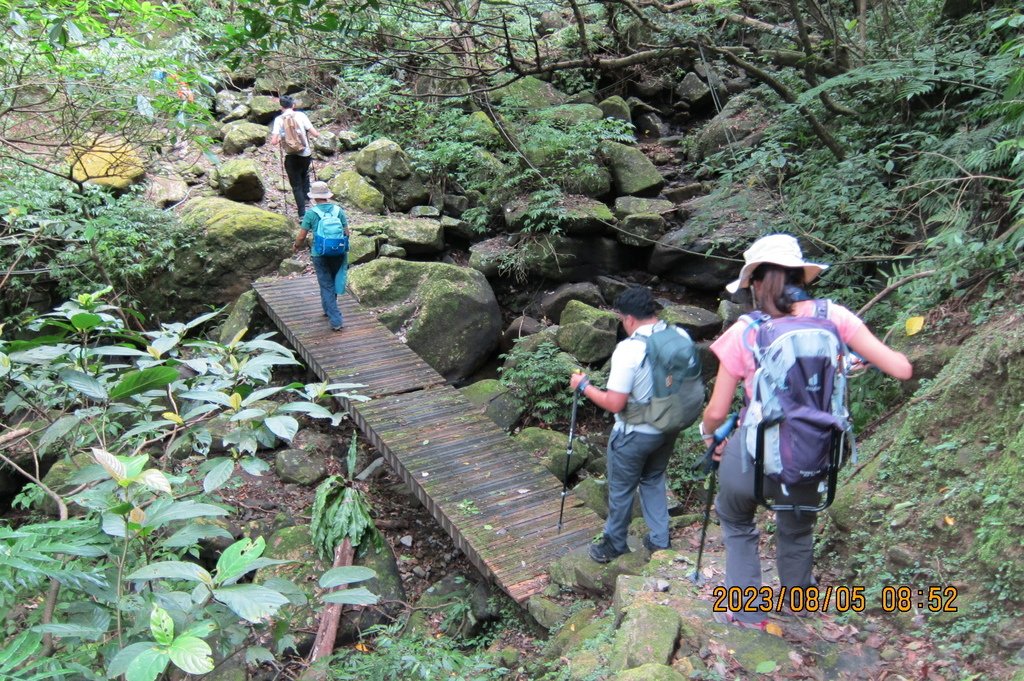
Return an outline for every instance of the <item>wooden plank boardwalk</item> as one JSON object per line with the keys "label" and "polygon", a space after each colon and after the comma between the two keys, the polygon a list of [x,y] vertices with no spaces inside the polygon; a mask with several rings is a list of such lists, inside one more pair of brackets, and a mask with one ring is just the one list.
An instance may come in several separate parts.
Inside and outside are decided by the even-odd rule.
{"label": "wooden plank boardwalk", "polygon": [[556,559],[585,544],[602,529],[602,520],[571,495],[566,500],[562,531],[557,530],[562,484],[446,381],[348,294],[339,298],[345,321],[344,332],[332,332],[322,314],[317,285],[313,276],[288,279],[262,280],[253,285],[261,304],[305,362],[323,380],[366,384],[359,392],[373,399],[368,402],[342,400],[342,404],[360,429],[475,566],[520,604],[547,585],[547,569]]}

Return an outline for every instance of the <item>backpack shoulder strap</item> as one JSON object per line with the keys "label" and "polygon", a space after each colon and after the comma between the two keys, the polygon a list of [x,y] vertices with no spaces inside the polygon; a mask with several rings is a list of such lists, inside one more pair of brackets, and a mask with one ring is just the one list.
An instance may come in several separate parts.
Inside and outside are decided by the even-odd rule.
{"label": "backpack shoulder strap", "polygon": [[829,319],[829,309],[830,301],[827,299],[817,299],[814,301],[815,305],[815,317],[822,319]]}

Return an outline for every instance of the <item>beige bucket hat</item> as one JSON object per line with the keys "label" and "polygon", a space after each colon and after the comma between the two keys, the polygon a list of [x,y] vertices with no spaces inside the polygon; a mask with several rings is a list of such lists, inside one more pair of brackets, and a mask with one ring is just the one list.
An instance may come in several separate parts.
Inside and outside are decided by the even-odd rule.
{"label": "beige bucket hat", "polygon": [[321,199],[329,199],[333,197],[333,194],[328,187],[327,183],[322,181],[315,181],[310,186],[310,190],[308,194],[308,198]]}
{"label": "beige bucket hat", "polygon": [[804,284],[809,283],[828,267],[828,265],[806,262],[803,258],[801,249],[796,238],[786,234],[773,234],[761,238],[754,242],[743,254],[745,263],[741,270],[739,278],[726,286],[727,291],[734,293],[741,288],[750,286],[750,277],[759,264],[768,263],[790,268],[804,268]]}

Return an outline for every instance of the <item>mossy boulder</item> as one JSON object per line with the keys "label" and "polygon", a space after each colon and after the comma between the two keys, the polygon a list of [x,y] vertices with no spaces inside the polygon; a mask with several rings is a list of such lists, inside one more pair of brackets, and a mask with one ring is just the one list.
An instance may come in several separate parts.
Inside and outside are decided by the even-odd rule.
{"label": "mossy boulder", "polygon": [[623,219],[632,214],[656,214],[664,216],[676,210],[676,204],[664,199],[656,199],[631,196],[623,196],[616,198],[614,205],[614,214],[619,219]]}
{"label": "mossy boulder", "polygon": [[[564,482],[567,468],[567,435],[556,431],[530,427],[522,430],[515,438],[516,443],[525,450],[533,454],[547,470]],[[589,448],[576,445],[568,462],[568,471],[570,476],[580,469],[584,464],[589,454]]]}
{"label": "mossy boulder", "polygon": [[595,160],[590,162],[584,162],[564,171],[558,181],[559,186],[566,192],[578,194],[589,197],[601,197],[610,193],[612,188],[612,177],[610,171]]}
{"label": "mossy boulder", "polygon": [[527,602],[527,611],[540,626],[546,629],[550,630],[560,625],[566,620],[568,613],[568,609],[564,606],[540,594],[533,594]]}
{"label": "mossy boulder", "polygon": [[462,135],[467,140],[489,148],[497,148],[501,145],[502,139],[498,130],[489,117],[483,111],[477,111],[469,114],[465,117],[462,130]]}
{"label": "mossy boulder", "polygon": [[262,200],[265,194],[265,188],[256,161],[249,159],[236,159],[224,163],[218,168],[217,177],[219,191],[225,198],[242,202],[258,202]]}
{"label": "mossy boulder", "polygon": [[556,634],[550,638],[543,652],[544,656],[549,659],[556,659],[568,652],[577,648],[589,638],[607,630],[610,623],[606,620],[601,620],[598,616],[597,608],[591,607],[585,607],[569,617]]}
{"label": "mossy boulder", "polygon": [[348,255],[348,261],[350,267],[368,262],[374,259],[377,255],[379,237],[373,236],[366,236],[353,233],[350,240],[350,247]]}
{"label": "mossy boulder", "polygon": [[245,121],[237,121],[226,124],[222,130],[223,136],[222,148],[225,154],[240,154],[248,148],[262,146],[267,142],[269,130],[267,126]]}
{"label": "mossy boulder", "polygon": [[719,314],[699,307],[686,305],[668,305],[661,310],[658,316],[667,322],[682,326],[695,341],[707,340],[718,334],[722,330],[723,320]]}
{"label": "mossy boulder", "polygon": [[622,97],[615,95],[601,101],[598,105],[604,117],[617,119],[627,122],[631,122],[632,118],[629,105]]}
{"label": "mossy boulder", "polygon": [[345,205],[351,205],[364,212],[382,214],[385,209],[384,195],[360,174],[354,171],[344,171],[337,174],[329,183],[329,187],[339,202]]}
{"label": "mossy boulder", "polygon": [[255,123],[266,125],[272,121],[282,111],[278,98],[265,95],[258,95],[251,98],[248,103],[250,110],[249,115],[249,119]]}
{"label": "mossy boulder", "polygon": [[563,104],[566,100],[566,96],[551,85],[532,76],[528,76],[513,81],[507,85],[492,91],[490,95],[491,101],[498,104],[512,100],[526,110],[536,110]]}
{"label": "mossy boulder", "polygon": [[163,208],[175,205],[185,200],[188,195],[188,185],[180,175],[172,173],[165,176],[151,176],[146,192],[146,198],[156,206]]}
{"label": "mossy boulder", "polygon": [[625,618],[616,635],[609,667],[617,671],[634,668],[649,664],[667,665],[671,660],[680,631],[680,621],[678,613],[669,606],[641,603],[630,607],[627,611]]}
{"label": "mossy boulder", "polygon": [[488,278],[497,277],[501,272],[502,266],[511,257],[515,250],[507,236],[499,236],[472,244],[470,248],[469,266],[478,271]]}
{"label": "mossy boulder", "polygon": [[312,151],[322,157],[327,157],[332,156],[337,153],[338,147],[336,136],[332,132],[326,131],[318,131],[318,136],[310,140],[312,145]]}
{"label": "mossy boulder", "polygon": [[221,198],[206,197],[190,200],[181,211],[182,225],[194,233],[196,241],[188,248],[177,251],[174,257],[174,267],[169,279],[147,289],[146,296],[159,296],[161,309],[167,309],[168,304],[183,315],[192,314],[210,305],[222,305],[233,301],[249,288],[255,279],[275,271],[283,260],[290,255],[295,232],[294,224],[281,215]]}
{"label": "mossy boulder", "polygon": [[700,161],[730,146],[741,148],[752,145],[760,138],[760,134],[773,120],[767,108],[756,95],[746,91],[731,99],[716,116],[709,121],[694,137],[690,152],[691,160]]}
{"label": "mossy boulder", "polygon": [[145,176],[145,163],[138,148],[123,138],[111,135],[102,135],[91,140],[74,145],[69,156],[73,179],[78,182],[86,182],[109,187],[115,190],[124,190],[134,183],[139,181]]}
{"label": "mossy boulder", "polygon": [[362,234],[380,234],[386,236],[388,243],[393,246],[405,249],[407,253],[418,254],[432,254],[440,252],[444,246],[444,231],[439,220],[431,219],[418,219],[398,217],[390,217],[357,225],[352,230]]}
{"label": "mossy boulder", "polygon": [[429,198],[429,190],[418,175],[413,170],[409,157],[396,142],[385,139],[379,139],[366,146],[356,154],[353,160],[357,171],[364,176],[372,178],[384,194],[386,202],[392,210],[406,211],[413,207],[427,202]]}
{"label": "mossy boulder", "polygon": [[302,449],[284,449],[275,453],[275,471],[282,482],[310,486],[315,484],[327,476],[326,462],[323,457],[313,455]]}
{"label": "mossy boulder", "polygon": [[630,214],[623,219],[615,233],[616,239],[621,243],[628,246],[641,247],[653,246],[663,235],[666,230],[666,221],[660,214]]}
{"label": "mossy boulder", "polygon": [[485,277],[476,270],[443,263],[425,262],[410,262],[389,258],[383,258],[350,269],[349,287],[363,305],[377,309],[381,320],[388,328],[404,337],[409,346],[428,362],[433,368],[450,380],[457,380],[472,374],[488,357],[496,345],[501,332],[501,316],[495,296]]}
{"label": "mossy boulder", "polygon": [[526,238],[518,244],[518,255],[523,270],[526,274],[555,281],[571,281],[583,279],[592,269],[589,258],[594,249],[594,241],[590,239],[576,238],[558,235],[543,234]]}
{"label": "mossy boulder", "polygon": [[664,664],[654,663],[647,663],[634,668],[628,669],[619,673],[614,677],[614,681],[686,681],[690,675],[685,675],[672,667]]}
{"label": "mossy boulder", "polygon": [[221,118],[226,116],[230,113],[238,106],[245,103],[245,95],[240,92],[226,89],[217,91],[214,100],[214,111],[217,116]]}
{"label": "mossy boulder", "polygon": [[607,518],[608,512],[607,489],[607,480],[593,477],[587,477],[578,484],[572,491],[575,496],[588,508],[595,512],[600,518]]}
{"label": "mossy boulder", "polygon": [[601,109],[591,104],[578,103],[576,104],[566,104],[548,108],[541,111],[539,115],[543,118],[561,126],[572,126],[588,122],[600,121],[604,116]]}
{"label": "mossy boulder", "polygon": [[610,357],[616,345],[616,331],[618,320],[614,313],[597,309],[573,299],[565,307],[561,316],[561,322],[557,337],[558,346],[584,363],[595,363]]}
{"label": "mossy boulder", "polygon": [[471,403],[483,409],[483,413],[493,421],[503,430],[509,430],[518,422],[525,412],[525,407],[511,392],[509,388],[496,379],[485,379],[464,387],[459,390]]}
{"label": "mossy boulder", "polygon": [[620,194],[640,194],[656,192],[664,186],[665,180],[654,165],[640,149],[615,142],[603,141],[599,148],[606,158],[608,162],[616,192]]}
{"label": "mossy boulder", "polygon": [[[557,219],[551,219],[564,233],[572,235],[589,235],[600,234],[617,221],[606,204],[586,196],[574,195],[563,196],[550,210],[557,215]],[[528,226],[530,201],[526,199],[518,199],[506,205],[503,213],[506,225],[512,231],[520,231]]]}
{"label": "mossy boulder", "polygon": [[563,311],[570,301],[577,300],[593,307],[603,306],[606,302],[599,289],[595,284],[587,282],[562,284],[552,291],[543,295],[539,302],[539,308],[542,315],[555,323],[559,323]]}

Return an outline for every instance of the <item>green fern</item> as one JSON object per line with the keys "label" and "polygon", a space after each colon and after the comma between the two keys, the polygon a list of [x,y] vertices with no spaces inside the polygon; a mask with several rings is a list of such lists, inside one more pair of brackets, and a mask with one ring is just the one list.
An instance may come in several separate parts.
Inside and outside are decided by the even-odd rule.
{"label": "green fern", "polygon": [[42,648],[42,637],[34,632],[23,632],[0,648],[0,681],[43,681],[49,679],[67,678],[74,674],[80,674],[81,670],[72,670],[56,666],[52,657],[44,657],[39,654]]}

